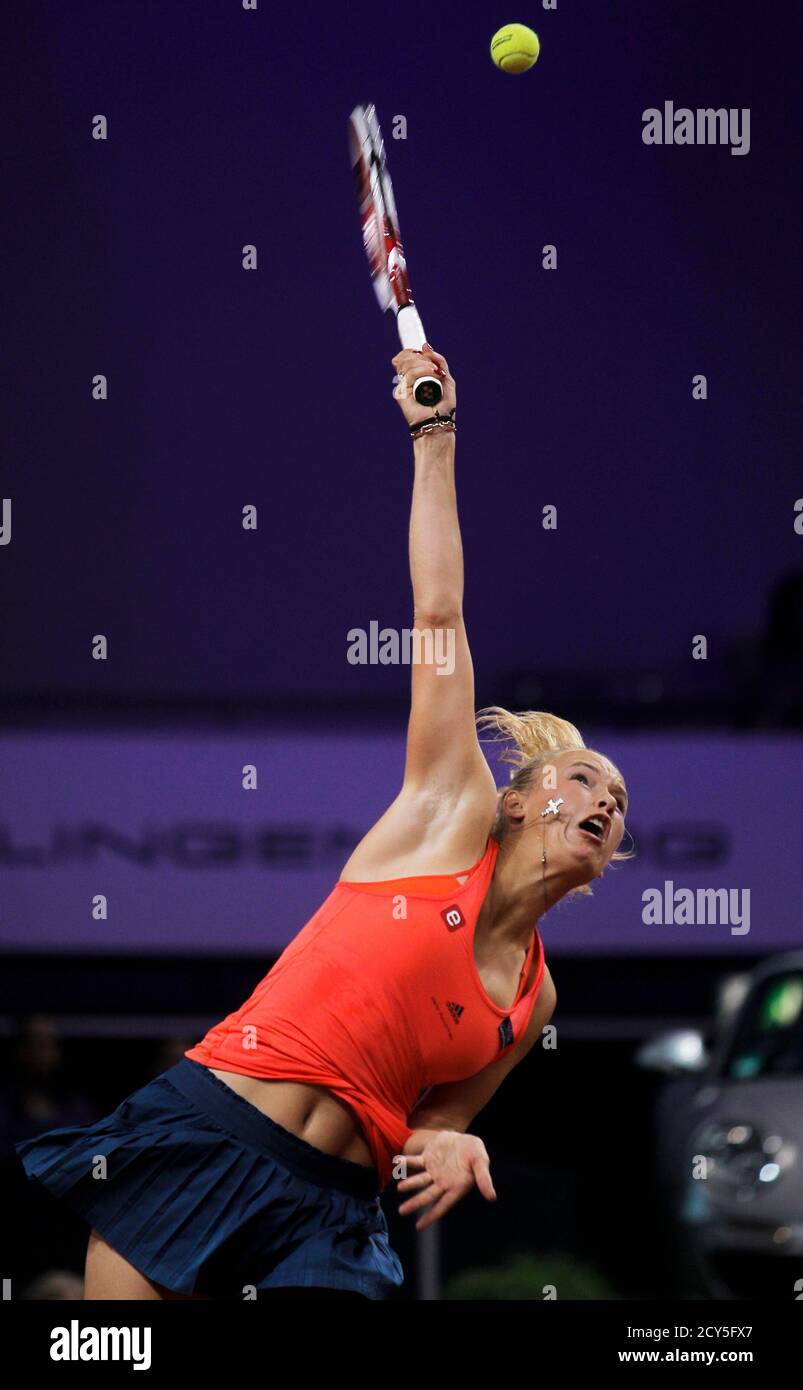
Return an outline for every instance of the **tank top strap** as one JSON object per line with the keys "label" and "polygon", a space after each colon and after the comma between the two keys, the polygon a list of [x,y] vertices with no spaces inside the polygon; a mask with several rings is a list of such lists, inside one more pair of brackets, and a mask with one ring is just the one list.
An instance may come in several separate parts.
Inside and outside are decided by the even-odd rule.
{"label": "tank top strap", "polygon": [[[522,973],[519,990],[511,1012],[515,1013],[520,1010],[528,1020],[535,997],[540,990],[545,967],[545,957],[543,945],[537,926],[535,926],[526,961]],[[532,982],[528,989],[524,987],[532,969],[534,960],[536,964]]]}

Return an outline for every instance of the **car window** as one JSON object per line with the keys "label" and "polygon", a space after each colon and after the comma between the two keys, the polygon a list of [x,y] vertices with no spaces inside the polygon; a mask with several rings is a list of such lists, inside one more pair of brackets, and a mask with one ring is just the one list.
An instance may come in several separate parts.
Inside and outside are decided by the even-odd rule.
{"label": "car window", "polygon": [[803,1075],[803,970],[770,977],[749,997],[723,1069],[726,1078],[747,1079],[768,1075]]}

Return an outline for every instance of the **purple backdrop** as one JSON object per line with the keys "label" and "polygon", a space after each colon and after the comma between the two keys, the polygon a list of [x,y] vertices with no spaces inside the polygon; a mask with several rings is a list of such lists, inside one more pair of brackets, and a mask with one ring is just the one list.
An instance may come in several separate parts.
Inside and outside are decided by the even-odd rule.
{"label": "purple backdrop", "polygon": [[[367,279],[348,162],[346,119],[355,101],[374,100],[385,126],[409,259],[426,329],[453,366],[459,390],[459,493],[466,552],[466,610],[480,689],[492,697],[496,673],[512,667],[691,666],[691,636],[708,634],[712,667],[734,637],[759,630],[772,580],[801,561],[791,508],[799,495],[795,291],[800,275],[797,229],[800,5],[745,0],[665,0],[617,5],[577,0],[517,12],[541,33],[542,55],[531,73],[506,77],[491,65],[488,42],[512,7],[457,0],[384,9],[373,0],[300,7],[273,0],[249,14],[238,4],[42,0],[16,9],[6,39],[5,125],[15,136],[2,181],[14,224],[6,230],[6,321],[14,338],[3,381],[13,414],[1,492],[14,500],[13,543],[0,551],[4,636],[0,691],[404,693],[407,671],[347,665],[344,636],[351,626],[405,625],[411,616],[406,544],[412,458],[391,390],[392,320],[381,320]],[[751,109],[751,152],[736,158],[724,147],[646,147],[641,112],[669,99],[679,105]],[[90,639],[99,630],[110,637],[109,662],[91,661]],[[256,273],[241,270],[241,248],[253,241],[261,257]],[[540,529],[541,506],[559,507],[558,532]],[[259,531],[242,532],[241,508],[259,506]],[[109,375],[108,401],[90,399],[96,372]],[[709,400],[692,400],[692,375],[708,375]],[[541,270],[543,244],[558,246],[558,271]],[[109,120],[108,141],[89,138],[96,113]],[[407,140],[389,138],[395,115],[407,117]]]}

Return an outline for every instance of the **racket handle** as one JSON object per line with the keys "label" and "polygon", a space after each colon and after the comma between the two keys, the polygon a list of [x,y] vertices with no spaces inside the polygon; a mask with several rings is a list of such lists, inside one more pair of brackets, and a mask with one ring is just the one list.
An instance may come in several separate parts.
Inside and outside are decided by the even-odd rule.
{"label": "racket handle", "polygon": [[[415,305],[407,305],[397,312],[397,326],[402,347],[406,349],[420,350],[426,340],[422,323]],[[413,395],[420,406],[433,407],[442,401],[443,393],[441,383],[437,378],[428,376],[417,379]]]}

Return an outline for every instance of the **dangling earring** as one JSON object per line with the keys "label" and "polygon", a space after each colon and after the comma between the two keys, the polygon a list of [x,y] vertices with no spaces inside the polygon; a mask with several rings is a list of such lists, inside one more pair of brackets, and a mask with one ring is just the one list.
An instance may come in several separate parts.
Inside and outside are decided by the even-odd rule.
{"label": "dangling earring", "polygon": [[548,899],[545,876],[546,853],[545,846],[545,835],[546,827],[544,822],[543,828],[541,864],[542,862],[542,883],[544,895],[544,912],[546,913],[549,909]]}

